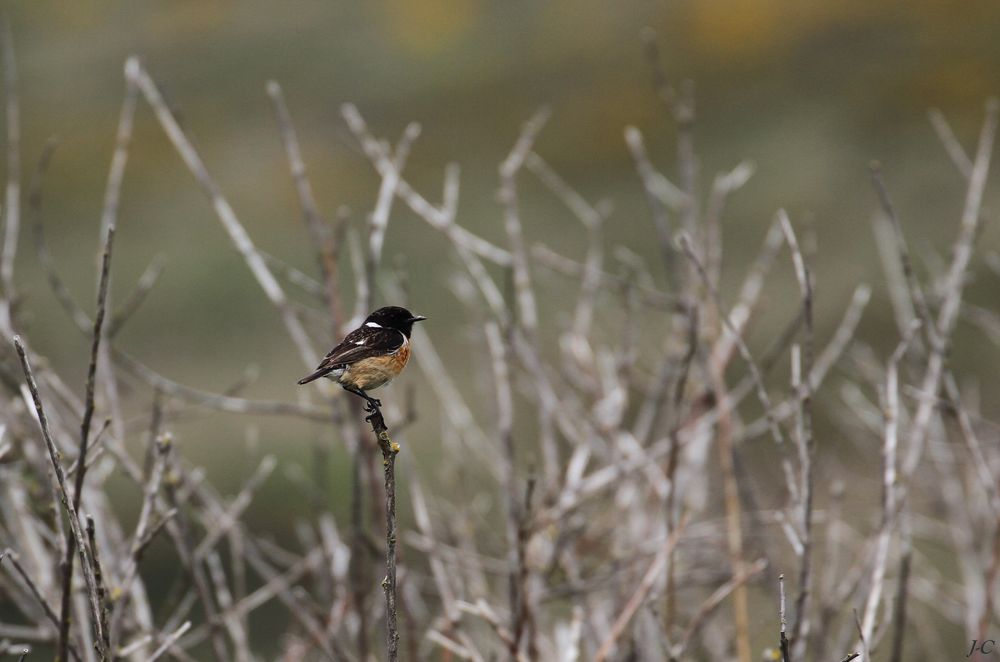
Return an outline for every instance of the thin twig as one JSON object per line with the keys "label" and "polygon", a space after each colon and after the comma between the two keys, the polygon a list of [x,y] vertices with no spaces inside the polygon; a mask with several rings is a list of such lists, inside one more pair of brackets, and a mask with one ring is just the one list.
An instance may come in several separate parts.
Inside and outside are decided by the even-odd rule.
{"label": "thin twig", "polygon": [[[869,646],[864,636],[862,629],[862,625],[856,608],[852,609],[855,626],[858,632],[861,642],[863,660],[870,660],[869,651]],[[856,653],[854,657],[857,657]]]}
{"label": "thin twig", "polygon": [[94,518],[87,515],[87,531],[94,567],[94,573],[98,594],[98,599],[100,607],[101,629],[104,635],[103,648],[108,651],[112,650],[109,639],[108,616],[109,615],[107,587],[104,580],[104,572],[101,565],[96,536]]}
{"label": "thin twig", "polygon": [[602,662],[608,658],[617,641],[622,635],[633,617],[645,601],[649,593],[661,575],[670,557],[670,552],[676,545],[682,535],[687,522],[686,518],[682,518],[675,530],[669,535],[633,593],[616,619],[610,631],[603,640],[594,658],[596,662]]}
{"label": "thin twig", "polygon": [[506,495],[506,527],[509,570],[508,583],[508,595],[512,637],[509,643],[509,653],[516,657],[520,645],[521,629],[519,625],[521,621],[520,615],[524,602],[517,579],[524,561],[519,553],[518,534],[521,509],[517,494],[516,459],[513,435],[514,411],[510,380],[507,342],[499,326],[490,320],[485,327],[486,342],[491,358],[497,413],[497,428],[502,450],[503,463],[503,490]]}
{"label": "thin twig", "polygon": [[505,160],[500,165],[500,186],[499,197],[504,209],[505,228],[509,239],[512,262],[514,288],[518,305],[518,320],[522,325],[529,337],[533,338],[537,331],[538,321],[537,305],[532,287],[525,243],[520,219],[516,179],[550,113],[547,109],[542,109],[524,124],[520,136]]}
{"label": "thin twig", "polygon": [[782,662],[791,662],[791,658],[789,648],[789,642],[787,638],[786,631],[787,624],[786,617],[784,581],[784,574],[780,574],[778,579],[779,581],[779,616],[780,622],[779,643],[779,647],[782,657]]}
{"label": "thin twig", "polygon": [[674,287],[679,287],[676,254],[673,245],[671,224],[668,215],[669,211],[683,208],[686,203],[686,195],[656,170],[648,157],[641,132],[636,127],[626,127],[625,138],[646,194],[647,203],[659,243],[661,255]]}
{"label": "thin twig", "polygon": [[806,264],[793,229],[786,213],[781,209],[778,214],[787,245],[791,253],[802,300],[804,327],[803,351],[799,362],[800,352],[793,352],[793,386],[796,391],[796,440],[799,451],[800,482],[798,490],[801,499],[800,508],[800,524],[801,550],[799,580],[799,593],[796,599],[796,616],[791,632],[791,639],[794,643],[796,657],[804,658],[806,654],[810,589],[812,578],[812,533],[814,478],[813,461],[815,454],[815,443],[812,430],[811,400],[813,393],[810,377],[813,370],[814,341],[813,316],[814,305],[812,275]]}
{"label": "thin twig", "polygon": [[[454,223],[455,200],[445,196],[446,203],[440,207],[433,205],[411,187],[404,179],[400,178],[396,186],[396,192],[416,214],[434,228],[444,232],[454,245],[474,256],[483,258],[504,267],[511,265],[511,256],[509,252],[459,226]],[[384,177],[393,169],[392,159],[389,153],[389,148],[371,134],[358,109],[353,104],[345,104],[340,110],[349,128],[359,141],[365,154],[380,175]],[[446,172],[446,192],[457,190],[453,182],[458,172],[450,167]],[[447,176],[452,171],[455,175]]]}
{"label": "thin twig", "polygon": [[108,324],[107,334],[108,338],[113,338],[118,334],[125,324],[138,310],[156,284],[163,270],[165,261],[162,256],[156,256],[142,273],[133,290],[113,313]]}
{"label": "thin twig", "polygon": [[[973,243],[978,231],[982,203],[1000,111],[1000,104],[994,99],[988,103],[977,151],[969,181],[958,237],[954,245],[953,258],[948,270],[942,290],[944,294],[935,329],[939,342],[931,350],[920,391],[929,394],[937,394],[946,358],[944,345],[952,334],[956,323],[972,253]],[[903,476],[912,476],[920,461],[935,408],[933,400],[928,399],[920,402],[912,423],[909,446],[902,467]]]}
{"label": "thin twig", "polygon": [[59,617],[45,599],[39,587],[30,576],[20,562],[18,554],[8,547],[0,556],[0,565],[4,560],[8,560],[13,567],[47,617],[58,631],[60,622]]}
{"label": "thin twig", "polygon": [[296,131],[280,85],[275,80],[267,83],[267,92],[273,103],[276,118],[302,211],[305,224],[315,247],[326,300],[330,315],[331,330],[335,336],[339,330],[339,290],[337,286],[337,246],[336,237],[319,212],[302,154]]}
{"label": "thin twig", "polygon": [[882,520],[877,540],[871,587],[867,597],[862,619],[860,636],[863,641],[872,641],[877,610],[880,604],[891,536],[897,512],[897,505],[901,487],[897,486],[897,475],[898,419],[899,413],[898,364],[904,355],[920,325],[915,322],[893,352],[886,369],[885,404],[885,430],[883,450]]}
{"label": "thin twig", "polygon": [[[373,298],[376,269],[381,262],[383,248],[393,202],[399,185],[402,171],[407,161],[412,144],[420,134],[420,124],[410,123],[405,129],[392,154],[392,167],[383,174],[375,206],[369,218],[369,237],[366,261],[365,279],[369,285],[368,296]],[[359,304],[363,309],[362,315],[373,308],[373,300],[367,300]]]}
{"label": "thin twig", "polygon": [[[905,508],[901,514],[902,521],[900,538],[901,544],[897,588],[893,613],[893,625],[892,648],[889,658],[890,662],[902,662],[902,655],[905,638],[909,582],[912,557],[912,546],[908,512]],[[987,591],[991,590],[987,586]]]}
{"label": "thin twig", "polygon": [[154,662],[165,653],[191,628],[191,621],[185,621],[178,629],[166,637],[160,646],[148,657],[148,662]]}
{"label": "thin twig", "polygon": [[[166,527],[172,539],[183,567],[190,576],[210,629],[210,640],[215,657],[222,662],[230,659],[218,618],[218,610],[214,602],[202,564],[194,559],[194,546],[189,518],[181,509],[181,501],[178,494],[178,484],[180,480],[180,470],[171,465],[172,455],[166,454],[167,471],[177,471],[176,479],[165,482],[167,500],[171,507],[177,511],[176,520]],[[171,450],[172,446],[167,445],[167,451]]]}
{"label": "thin twig", "polygon": [[14,298],[14,286],[13,279],[20,223],[20,198],[21,188],[20,142],[21,136],[17,72],[12,32],[9,19],[4,17],[2,24],[2,55],[6,126],[6,156],[7,176],[4,212],[5,229],[2,250],[0,254],[0,286],[4,292],[2,318],[0,322],[8,332],[12,329],[12,323],[10,306]]}
{"label": "thin twig", "polygon": [[283,322],[304,363],[311,368],[318,362],[318,358],[301,323],[295,315],[282,288],[268,267],[219,186],[209,173],[203,160],[168,107],[154,81],[137,59],[130,59],[129,75],[134,76],[137,85],[178,153],[210,200],[219,219],[231,240],[269,300],[279,310]]}
{"label": "thin twig", "polygon": [[688,644],[702,627],[705,621],[712,613],[734,590],[759,574],[767,567],[766,559],[759,559],[742,570],[742,574],[733,577],[727,582],[714,591],[699,607],[694,616],[687,626],[680,642],[675,649],[671,651],[672,656],[676,658],[681,656]]}
{"label": "thin twig", "polygon": [[[84,412],[81,424],[78,458],[79,465],[75,475],[73,499],[73,513],[79,512],[87,469],[88,448],[90,439],[91,423],[95,407],[96,372],[101,343],[103,336],[103,323],[105,318],[115,226],[113,220],[106,228],[93,330],[89,368],[87,374]],[[74,558],[74,548],[78,543],[74,536],[67,536],[66,547],[63,564],[61,627],[59,643],[57,648],[59,659],[65,659],[68,640]],[[103,640],[99,650],[107,651],[108,632],[99,623],[94,629]],[[98,606],[97,616],[103,620],[104,610]],[[100,605],[100,595],[94,597]]]}
{"label": "thin twig", "polygon": [[949,156],[962,175],[966,178],[970,177],[974,169],[973,163],[961,145],[943,114],[939,109],[932,109],[927,113],[933,127]]}
{"label": "thin twig", "polygon": [[784,445],[784,436],[774,416],[774,407],[768,394],[760,371],[739,331],[733,323],[726,311],[720,295],[709,279],[703,265],[693,250],[689,239],[683,235],[679,235],[678,242],[687,257],[691,260],[709,291],[723,321],[728,330],[733,334],[736,345],[752,377],[757,396],[764,408],[772,438],[779,447]]}
{"label": "thin twig", "polygon": [[382,582],[386,604],[387,629],[386,633],[387,659],[391,662],[398,660],[399,641],[396,576],[396,546],[397,542],[395,460],[400,448],[391,438],[380,409],[376,406],[367,418],[371,426],[383,456],[386,502],[386,575]]}
{"label": "thin twig", "polygon": [[15,335],[13,340],[37,415],[39,424],[56,480],[60,499],[65,510],[76,548],[80,556],[81,566],[87,587],[93,622],[95,644],[99,656],[106,659],[107,653],[103,647],[104,639],[97,586],[78,512],[69,493],[59,453],[51,436],[48,421],[26,353],[20,337]]}
{"label": "thin twig", "polygon": [[[131,590],[131,585],[137,573],[139,563],[144,547],[152,537],[155,530],[150,531],[150,522],[165,470],[169,439],[157,439],[154,425],[154,433],[150,435],[149,443],[152,447],[152,467],[143,485],[143,499],[131,546],[130,553],[125,565],[120,585],[121,599],[116,602],[111,621],[111,630],[110,641],[117,645]],[[161,528],[168,519],[165,515],[160,524]]]}

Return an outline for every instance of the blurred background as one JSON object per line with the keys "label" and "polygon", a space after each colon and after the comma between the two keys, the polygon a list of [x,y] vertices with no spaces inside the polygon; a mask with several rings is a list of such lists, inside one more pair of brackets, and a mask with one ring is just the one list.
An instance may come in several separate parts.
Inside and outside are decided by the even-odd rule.
{"label": "blurred background", "polygon": [[[882,351],[897,342],[870,225],[877,201],[869,182],[868,162],[878,158],[920,264],[932,267],[956,234],[965,184],[935,136],[926,111],[941,108],[968,150],[975,144],[985,99],[1000,88],[1000,3],[973,0],[958,8],[941,0],[863,1],[736,0],[729,2],[485,2],[480,0],[220,2],[132,2],[124,3],[9,3],[6,7],[16,45],[23,126],[22,163],[27,184],[47,138],[57,136],[58,147],[44,187],[42,216],[56,262],[77,300],[92,310],[101,205],[123,90],[122,64],[133,53],[142,57],[258,247],[291,265],[315,274],[315,263],[264,84],[273,78],[285,91],[321,210],[328,219],[346,205],[358,230],[373,206],[379,180],[340,119],[340,104],[355,102],[375,133],[394,141],[411,120],[423,125],[406,170],[406,178],[433,203],[440,200],[443,168],[450,162],[461,164],[462,185],[458,222],[503,245],[506,241],[496,197],[497,165],[510,149],[523,122],[542,105],[553,110],[536,150],[590,200],[610,200],[615,210],[608,227],[608,244],[627,246],[657,264],[643,193],[622,136],[625,125],[640,127],[655,164],[675,177],[673,126],[656,97],[639,35],[645,26],[655,29],[667,77],[695,81],[698,106],[696,133],[703,189],[717,173],[750,158],[757,173],[726,209],[725,282],[737,283],[779,206],[815,231],[819,336],[825,339],[859,281],[876,287],[861,334]],[[224,391],[254,365],[258,375],[246,396],[289,401],[304,397],[293,382],[306,371],[278,318],[217,221],[214,211],[141,101],[124,186],[114,265],[115,290],[120,301],[152,259],[162,256],[166,268],[156,289],[117,340],[116,345],[179,382],[210,391]],[[406,268],[412,309],[429,317],[427,332],[457,358],[473,350],[448,281],[453,259],[443,238],[397,203],[389,228],[384,264]],[[247,438],[288,460],[308,457],[312,442],[335,436],[323,426],[261,418],[248,433],[247,419],[212,413],[176,422],[184,457],[204,465],[220,490],[234,489],[247,476],[238,451]],[[74,383],[83,384],[89,340],[75,330],[46,284],[25,229],[16,272],[32,341]],[[579,257],[586,242],[577,223],[536,181],[523,182],[522,218],[529,243],[546,242]],[[407,384],[416,385],[420,420],[410,438],[428,446],[413,460],[431,476],[438,412],[413,369],[381,398],[399,398]],[[250,521],[280,528],[295,491],[281,492],[295,477],[279,469],[250,509]],[[1000,359],[973,330],[954,352],[961,372],[985,377]],[[972,284],[968,299],[987,302],[998,283],[995,276]],[[474,379],[475,362],[446,358],[461,385]],[[980,245],[983,255],[1000,246],[996,227],[987,224]],[[795,281],[786,277],[769,295],[795,297]],[[333,339],[315,323],[316,347],[324,351]],[[335,455],[330,469],[340,486],[348,471]],[[987,187],[987,207],[997,208],[996,185]],[[774,332],[759,323],[751,339]],[[268,507],[283,492],[282,508]]]}

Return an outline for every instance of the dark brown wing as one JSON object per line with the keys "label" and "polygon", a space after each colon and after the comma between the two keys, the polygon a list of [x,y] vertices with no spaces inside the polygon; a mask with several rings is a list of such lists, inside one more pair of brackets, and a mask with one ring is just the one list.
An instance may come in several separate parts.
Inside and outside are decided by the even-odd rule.
{"label": "dark brown wing", "polygon": [[405,340],[405,336],[398,330],[379,327],[362,326],[348,334],[343,341],[333,348],[325,357],[315,371],[298,381],[299,385],[308,383],[326,375],[332,371],[366,358],[385,355],[393,352],[400,348]]}

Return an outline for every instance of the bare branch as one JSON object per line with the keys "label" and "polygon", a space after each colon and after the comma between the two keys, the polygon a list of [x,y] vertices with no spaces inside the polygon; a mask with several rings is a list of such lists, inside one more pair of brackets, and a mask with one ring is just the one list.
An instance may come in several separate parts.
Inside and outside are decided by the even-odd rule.
{"label": "bare branch", "polygon": [[182,129],[166,104],[155,83],[138,60],[132,59],[126,74],[132,76],[174,147],[210,200],[219,219],[227,233],[271,303],[278,309],[290,337],[296,346],[304,363],[311,368],[318,362],[318,358],[304,329],[289,305],[286,295],[261,256],[218,185],[209,173],[199,154]]}
{"label": "bare branch", "polygon": [[4,217],[5,227],[2,251],[0,251],[0,284],[5,294],[2,311],[0,311],[0,325],[10,334],[12,327],[11,312],[9,307],[14,295],[14,286],[13,279],[20,224],[20,203],[21,183],[20,146],[21,136],[17,73],[12,32],[9,20],[5,17],[2,24],[2,50],[3,80],[5,97],[6,137],[6,155],[7,177],[4,207]]}
{"label": "bare branch", "polygon": [[[959,235],[954,245],[953,257],[943,287],[944,296],[936,322],[935,330],[940,341],[932,350],[921,386],[921,392],[928,394],[937,394],[945,362],[945,349],[942,345],[948,341],[956,323],[975,237],[979,226],[980,213],[997,126],[999,109],[997,100],[991,100],[988,104],[968,188],[960,225]],[[910,444],[902,466],[903,476],[912,476],[920,461],[934,410],[933,400],[922,400],[919,405],[912,424]]]}
{"label": "bare branch", "polygon": [[57,449],[50,433],[46,415],[24,347],[19,336],[14,336],[14,343],[27,383],[37,415],[39,424],[56,480],[59,496],[68,519],[75,546],[80,556],[81,566],[88,590],[93,621],[95,643],[99,656],[106,657],[106,652],[103,648],[104,635],[101,626],[100,608],[97,588],[92,565],[77,510],[67,488],[64,472]]}
{"label": "bare branch", "polygon": [[645,601],[654,584],[663,572],[670,556],[670,551],[675,547],[681,536],[687,523],[686,519],[682,519],[677,527],[670,535],[642,578],[640,582],[615,621],[610,632],[606,635],[601,644],[594,659],[598,662],[602,662],[608,658],[617,641],[622,635],[632,618]]}
{"label": "bare branch", "polygon": [[549,117],[549,110],[541,109],[523,126],[520,136],[506,159],[500,165],[500,185],[499,198],[504,208],[505,228],[509,239],[512,262],[514,287],[518,304],[519,320],[529,337],[534,337],[537,331],[538,321],[537,305],[531,282],[527,254],[520,219],[516,181],[517,176],[529,154],[539,133]]}
{"label": "bare branch", "polygon": [[334,234],[326,224],[319,211],[308,176],[298,139],[282,90],[277,81],[268,81],[267,92],[272,101],[281,137],[302,210],[306,227],[315,246],[326,299],[331,318],[330,323],[335,336],[339,328],[339,291],[337,285],[337,247]]}

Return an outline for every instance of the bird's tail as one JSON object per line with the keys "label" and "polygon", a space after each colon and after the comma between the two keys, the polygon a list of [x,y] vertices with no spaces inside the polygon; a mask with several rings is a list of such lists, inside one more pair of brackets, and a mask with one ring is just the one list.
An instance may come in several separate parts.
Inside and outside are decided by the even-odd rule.
{"label": "bird's tail", "polygon": [[311,382],[322,377],[329,372],[329,369],[324,367],[319,369],[297,381],[298,385],[303,385]]}

